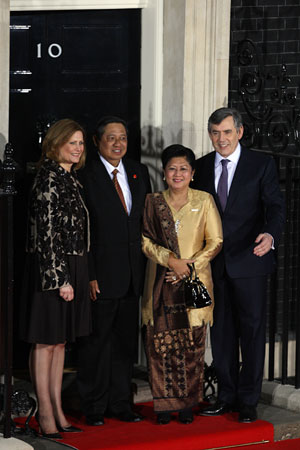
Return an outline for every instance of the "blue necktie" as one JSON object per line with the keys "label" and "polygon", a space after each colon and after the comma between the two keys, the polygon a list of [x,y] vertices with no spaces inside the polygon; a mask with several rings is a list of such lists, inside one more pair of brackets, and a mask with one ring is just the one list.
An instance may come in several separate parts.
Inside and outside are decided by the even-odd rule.
{"label": "blue necktie", "polygon": [[217,189],[217,193],[219,198],[222,209],[224,212],[226,205],[227,201],[228,189],[228,174],[227,165],[229,161],[230,160],[224,159],[221,160],[222,168],[222,172],[219,181]]}

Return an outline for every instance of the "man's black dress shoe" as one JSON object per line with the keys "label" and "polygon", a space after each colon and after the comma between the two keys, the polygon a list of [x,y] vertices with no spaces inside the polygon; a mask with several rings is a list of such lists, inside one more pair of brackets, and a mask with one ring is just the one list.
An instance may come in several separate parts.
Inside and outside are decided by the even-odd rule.
{"label": "man's black dress shoe", "polygon": [[253,422],[257,420],[257,413],[256,408],[255,406],[247,405],[243,405],[240,407],[239,416],[239,422],[244,423],[249,423]]}
{"label": "man's black dress shoe", "polygon": [[114,417],[121,421],[128,422],[139,422],[143,420],[145,418],[139,414],[132,411],[125,411],[117,414],[114,414],[113,417]]}
{"label": "man's black dress shoe", "polygon": [[96,414],[92,415],[87,415],[86,418],[86,423],[91,426],[101,426],[105,424],[104,420],[104,416],[101,414]]}
{"label": "man's black dress shoe", "polygon": [[229,404],[221,401],[217,400],[215,404],[207,407],[198,413],[198,415],[205,416],[216,416],[224,414],[232,411],[233,409],[232,405]]}

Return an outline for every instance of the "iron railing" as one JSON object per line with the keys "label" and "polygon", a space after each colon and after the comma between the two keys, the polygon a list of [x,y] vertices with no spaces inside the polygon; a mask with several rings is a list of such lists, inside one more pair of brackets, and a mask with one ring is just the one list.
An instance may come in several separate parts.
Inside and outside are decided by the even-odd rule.
{"label": "iron railing", "polygon": [[[300,321],[300,192],[300,113],[297,101],[297,88],[289,86],[291,81],[285,64],[281,65],[277,73],[270,73],[265,69],[259,47],[248,38],[238,43],[239,81],[239,95],[244,107],[243,117],[245,132],[242,140],[242,144],[256,151],[267,153],[273,156],[277,164],[280,183],[286,204],[286,219],[285,228],[280,246],[277,250],[278,269],[269,282],[268,298],[269,309],[268,320],[269,363],[268,374],[268,380],[279,379],[282,384],[294,384],[296,388],[300,388],[300,328],[296,326]],[[295,357],[289,358],[289,345],[290,341],[296,341]],[[276,344],[281,346],[280,361],[276,360],[275,353]],[[294,370],[291,361],[296,361]]]}

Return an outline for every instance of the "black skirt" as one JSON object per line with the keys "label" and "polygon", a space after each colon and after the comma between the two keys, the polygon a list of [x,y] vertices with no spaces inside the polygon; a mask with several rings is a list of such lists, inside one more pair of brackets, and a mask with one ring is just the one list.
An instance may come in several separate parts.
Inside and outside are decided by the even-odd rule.
{"label": "black skirt", "polygon": [[89,284],[87,254],[86,253],[82,256],[74,255],[67,255],[72,286],[74,290],[74,299],[71,301],[65,301],[59,295],[59,289],[43,291],[41,287],[38,259],[37,254],[28,254],[26,262],[23,287],[20,305],[20,338],[26,342],[52,345],[67,342],[74,342],[78,336],[88,336],[91,332],[91,301],[89,295]]}

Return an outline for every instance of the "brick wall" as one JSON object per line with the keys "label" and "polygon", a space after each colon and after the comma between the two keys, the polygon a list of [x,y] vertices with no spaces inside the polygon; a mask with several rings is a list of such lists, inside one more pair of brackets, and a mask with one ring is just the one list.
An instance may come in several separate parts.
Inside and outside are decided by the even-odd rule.
{"label": "brick wall", "polygon": [[[245,111],[239,91],[241,81],[246,72],[259,74],[256,80],[256,88],[261,81],[264,86],[264,94],[263,99],[269,106],[271,102],[275,104],[279,99],[274,96],[274,92],[280,87],[286,86],[284,92],[286,96],[298,96],[300,84],[300,4],[299,0],[232,0],[231,7],[231,29],[230,64],[229,104],[238,108],[241,112]],[[253,58],[249,64],[242,65],[239,59],[240,50],[239,43],[245,39],[251,40],[255,46],[250,48]],[[281,113],[289,111],[291,105],[282,103],[274,108]],[[278,79],[282,73],[281,68],[282,64],[286,64],[286,73],[290,82]],[[265,139],[256,142],[256,147],[268,147]],[[257,102],[262,99],[260,95],[251,95],[251,101]],[[279,95],[283,94],[283,89],[279,89]],[[281,116],[280,121],[284,122]]]}

